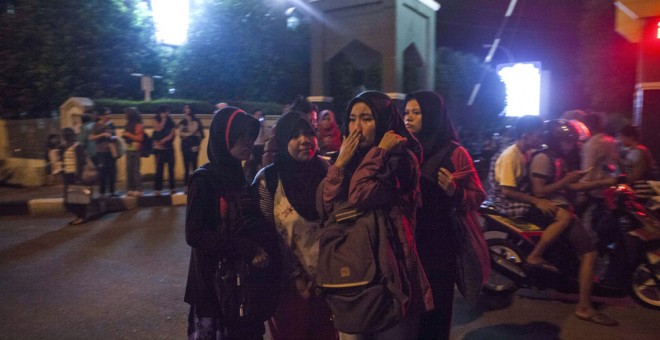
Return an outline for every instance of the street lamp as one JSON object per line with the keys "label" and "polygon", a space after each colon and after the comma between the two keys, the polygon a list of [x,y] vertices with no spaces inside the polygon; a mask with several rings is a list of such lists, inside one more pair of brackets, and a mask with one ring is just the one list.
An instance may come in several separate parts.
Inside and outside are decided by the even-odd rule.
{"label": "street lamp", "polygon": [[144,101],[148,103],[151,99],[151,93],[154,89],[153,79],[161,79],[162,77],[163,76],[156,75],[152,75],[137,73],[132,73],[131,76],[140,77],[141,79],[141,89],[144,93]]}

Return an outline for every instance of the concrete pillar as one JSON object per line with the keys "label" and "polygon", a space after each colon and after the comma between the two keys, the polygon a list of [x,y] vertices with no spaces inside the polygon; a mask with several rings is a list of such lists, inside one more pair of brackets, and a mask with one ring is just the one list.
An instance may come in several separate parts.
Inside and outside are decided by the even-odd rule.
{"label": "concrete pillar", "polygon": [[94,102],[92,99],[84,97],[71,97],[59,106],[60,118],[60,128],[72,127],[76,133],[80,133],[80,128],[82,124],[82,116],[86,110],[94,107]]}
{"label": "concrete pillar", "polygon": [[318,1],[310,3],[315,13],[311,17],[311,71],[310,92],[312,96],[329,96],[327,63],[336,55],[343,52],[353,55],[348,58],[354,61],[364,55],[365,48],[374,51],[380,55],[380,64],[382,68],[380,91],[398,93],[403,91],[404,52],[411,44],[415,45],[423,64],[421,82],[417,85],[421,89],[430,89],[434,88],[436,17],[435,13],[440,7],[437,2],[430,0],[336,0],[332,1]]}

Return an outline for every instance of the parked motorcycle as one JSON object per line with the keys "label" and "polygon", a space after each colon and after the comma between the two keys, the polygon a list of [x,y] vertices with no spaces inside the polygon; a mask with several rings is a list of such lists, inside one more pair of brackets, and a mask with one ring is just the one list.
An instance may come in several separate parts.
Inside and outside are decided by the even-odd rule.
{"label": "parked motorcycle", "polygon": [[[635,200],[634,193],[625,183],[606,189],[603,209],[598,211],[599,225],[594,227],[599,235],[599,266],[592,293],[595,296],[622,297],[630,293],[635,300],[646,307],[660,310],[660,221],[649,209]],[[487,242],[491,252],[492,275],[484,288],[484,293],[497,294],[509,294],[520,288],[555,289],[562,292],[573,293],[578,292],[578,280],[579,260],[567,240],[560,238],[545,252],[545,258],[556,266],[558,271],[544,269],[540,266],[531,266],[524,263],[524,259],[530,254],[543,231],[540,227],[529,222],[516,220],[499,214],[491,207],[489,202],[485,202],[481,207]]]}

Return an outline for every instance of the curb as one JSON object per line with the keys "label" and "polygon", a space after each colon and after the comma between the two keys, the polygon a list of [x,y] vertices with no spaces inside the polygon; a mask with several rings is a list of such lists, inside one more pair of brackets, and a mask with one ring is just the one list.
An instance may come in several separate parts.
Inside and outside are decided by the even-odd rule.
{"label": "curb", "polygon": [[[143,207],[170,206],[186,205],[187,195],[182,193],[177,193],[173,195],[163,195],[159,196],[147,195],[136,197],[125,196],[109,198],[94,198],[88,209],[88,214],[99,214],[111,212],[119,212]],[[41,198],[22,201],[0,201],[0,216],[30,215],[35,216],[65,213],[64,198]]]}

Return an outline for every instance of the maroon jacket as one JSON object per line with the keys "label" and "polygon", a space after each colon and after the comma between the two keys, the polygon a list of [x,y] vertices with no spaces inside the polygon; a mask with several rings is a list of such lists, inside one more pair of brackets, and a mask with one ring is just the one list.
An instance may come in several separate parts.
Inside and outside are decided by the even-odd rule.
{"label": "maroon jacket", "polygon": [[356,208],[368,209],[386,205],[389,209],[389,216],[403,245],[407,274],[410,279],[412,288],[412,295],[407,315],[414,315],[433,309],[433,301],[430,286],[419,260],[414,239],[415,219],[415,213],[420,199],[419,184],[419,169],[417,161],[414,155],[406,149],[402,151],[386,151],[378,147],[373,147],[363,158],[351,177],[350,170],[340,169],[333,165],[329,168],[328,173],[323,182],[323,206],[327,215],[332,215],[333,203],[337,200],[346,200]]}

